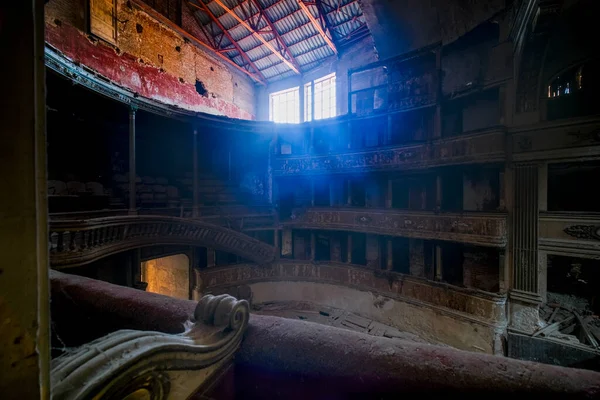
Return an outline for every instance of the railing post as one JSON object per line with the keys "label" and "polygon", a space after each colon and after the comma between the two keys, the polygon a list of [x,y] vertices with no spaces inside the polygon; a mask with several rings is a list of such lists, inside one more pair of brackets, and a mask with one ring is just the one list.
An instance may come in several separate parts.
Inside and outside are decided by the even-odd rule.
{"label": "railing post", "polygon": [[193,130],[193,177],[193,201],[192,214],[193,218],[197,218],[199,215],[199,187],[198,164],[198,131],[196,127]]}
{"label": "railing post", "polygon": [[135,128],[136,108],[132,106],[129,110],[129,215],[137,215],[136,200],[136,156],[135,139],[136,135]]}

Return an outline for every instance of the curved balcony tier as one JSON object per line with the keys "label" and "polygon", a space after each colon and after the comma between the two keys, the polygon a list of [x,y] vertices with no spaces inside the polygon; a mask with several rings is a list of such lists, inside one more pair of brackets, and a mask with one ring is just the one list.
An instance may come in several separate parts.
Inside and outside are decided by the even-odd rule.
{"label": "curved balcony tier", "polygon": [[295,209],[291,220],[284,222],[284,226],[288,226],[301,229],[335,230],[360,232],[420,239],[442,240],[494,247],[505,247],[507,243],[507,236],[506,225],[507,215],[503,213],[441,213],[388,209],[317,208]]}
{"label": "curved balcony tier", "polygon": [[276,259],[277,253],[276,248],[236,231],[202,221],[182,218],[161,216],[119,216],[84,220],[51,220],[49,236],[50,242],[50,263],[53,268],[62,268],[83,265],[116,253],[146,246],[183,245],[204,246],[231,253],[260,264],[269,263]]}
{"label": "curved balcony tier", "polygon": [[382,170],[420,169],[432,167],[473,163],[492,163],[505,161],[505,129],[500,127],[475,133],[448,138],[439,139],[424,143],[402,145],[390,147],[379,147],[368,150],[350,150],[346,152],[323,155],[278,156],[274,161],[273,172],[275,176],[285,176],[317,174],[349,173]]}
{"label": "curved balcony tier", "polygon": [[429,341],[447,344],[457,348],[491,353],[500,352],[500,336],[506,325],[505,307],[506,295],[463,288],[388,271],[375,270],[358,266],[340,263],[315,263],[282,260],[266,268],[253,265],[239,265],[211,268],[197,272],[203,293],[227,293],[240,297],[245,297],[255,305],[276,302],[305,302],[343,309],[417,335]]}

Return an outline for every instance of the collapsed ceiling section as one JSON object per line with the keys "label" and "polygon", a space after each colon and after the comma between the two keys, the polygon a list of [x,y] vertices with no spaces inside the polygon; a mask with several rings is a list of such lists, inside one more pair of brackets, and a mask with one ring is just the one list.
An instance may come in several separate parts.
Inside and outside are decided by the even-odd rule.
{"label": "collapsed ceiling section", "polygon": [[357,0],[316,0],[312,1],[294,0],[188,0],[185,5],[193,15],[200,29],[201,40],[207,44],[217,52],[225,55],[249,74],[252,78],[261,83],[267,83],[306,72],[318,65],[324,59],[336,55],[339,49],[369,34],[360,4]]}

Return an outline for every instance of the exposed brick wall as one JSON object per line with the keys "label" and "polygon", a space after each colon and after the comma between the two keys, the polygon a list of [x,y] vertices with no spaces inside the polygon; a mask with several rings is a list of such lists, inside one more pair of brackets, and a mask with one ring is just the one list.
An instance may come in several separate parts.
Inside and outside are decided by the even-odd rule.
{"label": "exposed brick wall", "polygon": [[494,250],[471,248],[466,247],[464,252],[463,271],[463,283],[466,287],[475,288],[491,292],[499,290],[499,256],[498,252]]}
{"label": "exposed brick wall", "polygon": [[[69,58],[88,67],[121,86],[149,98],[190,110],[243,119],[254,119],[254,84],[251,79],[210,54],[185,40],[176,32],[134,7],[128,7],[126,0],[117,0],[118,31],[116,47],[88,36],[85,32],[84,0],[51,0],[45,7],[46,41]],[[191,30],[195,23],[187,8],[183,7],[182,26]],[[195,88],[196,80],[201,81],[208,92],[204,96],[198,93]]]}

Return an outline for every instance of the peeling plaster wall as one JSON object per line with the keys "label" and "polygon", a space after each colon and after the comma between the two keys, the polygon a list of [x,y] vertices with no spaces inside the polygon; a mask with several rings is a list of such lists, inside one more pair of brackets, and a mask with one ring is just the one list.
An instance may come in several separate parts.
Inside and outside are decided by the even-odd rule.
{"label": "peeling plaster wall", "polygon": [[[82,0],[50,0],[45,7],[46,42],[74,61],[88,67],[120,86],[142,96],[193,111],[244,119],[254,119],[255,111],[254,105],[255,95],[254,83],[250,79],[211,55],[206,50],[196,47],[177,33],[134,7],[129,7],[124,0],[117,0],[118,31],[116,47],[86,34],[84,4]],[[194,21],[184,8],[182,27],[194,33]],[[208,92],[206,96],[200,95],[195,88],[196,80],[201,81]]]}

